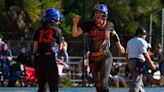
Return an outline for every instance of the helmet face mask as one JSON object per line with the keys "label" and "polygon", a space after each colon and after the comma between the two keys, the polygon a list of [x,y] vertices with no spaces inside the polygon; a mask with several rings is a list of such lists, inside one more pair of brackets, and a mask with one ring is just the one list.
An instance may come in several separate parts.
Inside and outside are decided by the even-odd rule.
{"label": "helmet face mask", "polygon": [[54,8],[50,8],[46,10],[45,11],[43,15],[43,22],[46,23],[50,24],[54,23],[59,24],[60,22],[60,20],[62,16],[59,11],[60,10],[58,10]]}

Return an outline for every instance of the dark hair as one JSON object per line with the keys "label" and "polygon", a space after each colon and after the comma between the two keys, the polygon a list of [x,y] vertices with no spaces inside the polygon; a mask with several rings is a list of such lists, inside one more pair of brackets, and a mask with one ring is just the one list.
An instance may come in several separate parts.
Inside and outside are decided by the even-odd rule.
{"label": "dark hair", "polygon": [[3,36],[4,35],[0,34],[0,38],[3,38]]}

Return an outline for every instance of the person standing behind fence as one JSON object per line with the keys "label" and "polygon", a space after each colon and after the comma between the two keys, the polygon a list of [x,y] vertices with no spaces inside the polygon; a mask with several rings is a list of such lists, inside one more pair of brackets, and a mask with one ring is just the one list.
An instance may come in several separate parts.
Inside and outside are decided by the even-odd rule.
{"label": "person standing behind fence", "polygon": [[154,53],[156,62],[159,64],[159,69],[162,76],[163,78],[164,76],[164,51],[162,49],[161,44],[157,44],[156,49],[156,51]]}
{"label": "person standing behind fence", "polygon": [[93,9],[92,13],[93,17],[93,19],[94,20],[85,22],[80,26],[82,27],[77,27],[78,23],[80,19],[80,16],[77,15],[73,20],[72,35],[73,37],[77,37],[81,35],[83,33],[88,33],[89,35],[89,42],[88,42],[90,54],[89,55],[89,65],[93,76],[93,80],[95,84],[97,92],[107,92],[109,91],[108,86],[109,86],[108,81],[110,73],[112,66],[113,59],[110,51],[109,50],[110,42],[110,38],[113,38],[115,41],[119,51],[123,54],[125,50],[123,46],[121,45],[120,40],[115,30],[114,29],[114,25],[112,22],[108,22],[107,20],[108,16],[108,10],[106,5],[102,4],[96,4]]}
{"label": "person standing behind fence", "polygon": [[142,78],[143,76],[144,69],[143,68],[145,67],[143,67],[145,62],[148,63],[153,70],[156,70],[156,67],[152,61],[149,54],[147,50],[148,46],[148,44],[145,39],[146,37],[146,30],[140,27],[136,30],[135,37],[129,40],[127,44],[126,50],[126,54],[125,54],[127,62],[128,60],[128,65],[132,78],[132,84],[130,86],[129,92],[145,92]]}
{"label": "person standing behind fence", "polygon": [[53,50],[53,44],[55,43],[59,44],[59,50],[61,50],[60,46],[61,42],[62,35],[61,32],[60,28],[58,27],[60,23],[61,15],[58,9],[54,8],[50,8],[46,10],[45,11],[43,15],[43,25],[35,32],[34,37],[34,66],[38,83],[38,92],[46,92],[46,82],[48,82],[48,87],[49,85],[50,92],[58,92],[58,86],[59,78],[58,69],[56,61],[55,53]]}

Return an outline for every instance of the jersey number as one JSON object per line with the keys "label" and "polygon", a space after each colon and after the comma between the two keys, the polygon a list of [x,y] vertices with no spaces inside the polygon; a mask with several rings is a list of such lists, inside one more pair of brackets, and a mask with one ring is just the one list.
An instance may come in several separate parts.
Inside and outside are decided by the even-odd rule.
{"label": "jersey number", "polygon": [[39,38],[39,42],[42,43],[50,43],[51,41],[52,36],[53,32],[52,30],[41,30],[40,33]]}

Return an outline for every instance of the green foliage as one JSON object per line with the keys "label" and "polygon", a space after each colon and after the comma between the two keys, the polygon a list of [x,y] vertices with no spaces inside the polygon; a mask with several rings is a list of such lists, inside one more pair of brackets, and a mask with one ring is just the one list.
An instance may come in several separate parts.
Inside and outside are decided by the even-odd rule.
{"label": "green foliage", "polygon": [[63,20],[62,18],[61,27],[62,29],[64,34],[70,34],[71,33],[72,25],[72,20],[76,14],[71,12],[70,12],[65,16],[64,16]]}
{"label": "green foliage", "polygon": [[129,26],[125,27],[126,32],[130,34],[134,34],[135,32],[135,31],[140,24],[138,22],[132,21],[127,25]]}
{"label": "green foliage", "polygon": [[42,2],[40,2],[41,4],[41,8],[44,9],[55,7],[53,8],[59,8],[57,9],[61,8],[61,0],[39,0]]}
{"label": "green foliage", "polygon": [[24,0],[24,10],[27,14],[27,15],[30,19],[32,23],[34,23],[40,19],[40,15],[42,11],[42,10],[39,8],[40,4],[39,0]]}
{"label": "green foliage", "polygon": [[71,79],[70,78],[65,76],[66,77],[60,77],[60,81],[59,86],[63,88],[67,88],[72,86],[71,83]]}
{"label": "green foliage", "polygon": [[4,10],[4,6],[5,8],[4,4],[4,0],[0,0],[0,11]]}
{"label": "green foliage", "polygon": [[[92,10],[94,5],[98,3],[103,3],[108,6],[109,12],[109,20],[113,22],[115,26],[116,31],[119,33],[124,34],[128,34],[130,35],[134,33],[136,28],[139,26],[143,26],[149,29],[150,16],[152,13],[153,17],[153,32],[156,36],[160,36],[161,24],[161,11],[164,7],[164,3],[163,0],[0,0],[0,12],[1,10],[0,18],[1,16],[0,23],[0,29],[2,33],[5,33],[6,39],[23,39],[32,40],[32,35],[37,28],[39,27],[42,14],[45,9],[55,7],[53,8],[58,8],[64,16],[64,17],[61,23],[61,27],[64,35],[66,39],[71,39],[72,20],[74,15],[80,15],[81,17],[80,23],[87,20],[92,19]],[[80,40],[82,39],[78,39],[76,40]]]}

